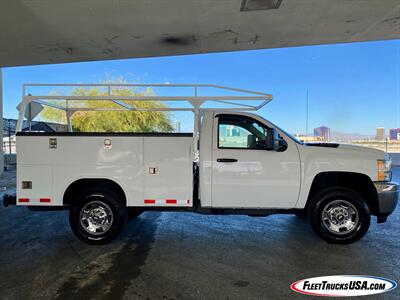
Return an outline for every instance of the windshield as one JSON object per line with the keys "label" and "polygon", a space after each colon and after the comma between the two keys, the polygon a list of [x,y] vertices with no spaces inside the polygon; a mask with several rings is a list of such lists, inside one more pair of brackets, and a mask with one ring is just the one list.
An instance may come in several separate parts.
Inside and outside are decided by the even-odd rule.
{"label": "windshield", "polygon": [[260,117],[265,121],[269,123],[274,127],[285,134],[287,136],[295,142],[299,144],[304,145],[304,143],[305,142],[301,141],[291,134],[281,128],[275,124],[269,121],[268,121],[262,117],[260,116],[258,117]]}

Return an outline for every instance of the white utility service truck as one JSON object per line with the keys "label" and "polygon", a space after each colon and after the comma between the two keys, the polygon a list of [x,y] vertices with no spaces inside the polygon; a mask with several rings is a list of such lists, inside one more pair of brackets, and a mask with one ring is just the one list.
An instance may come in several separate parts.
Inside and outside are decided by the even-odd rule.
{"label": "white utility service truck", "polygon": [[[138,85],[101,84],[84,86],[106,89],[99,97],[73,94],[52,96],[28,93],[26,89],[35,88],[43,93],[44,84],[23,86],[23,100],[19,106],[19,118],[17,128],[17,195],[5,195],[4,205],[28,206],[31,210],[47,210],[68,209],[71,229],[79,239],[90,244],[104,244],[113,240],[121,231],[127,219],[149,210],[191,212],[206,214],[239,214],[251,216],[265,216],[277,213],[307,215],[314,230],[324,240],[334,243],[351,243],[362,238],[369,228],[371,215],[376,216],[378,223],[384,222],[396,207],[399,194],[398,184],[391,182],[391,161],[385,152],[368,148],[330,143],[303,143],[262,117],[247,111],[260,109],[272,99],[272,95],[213,85]],[[194,113],[194,133],[93,133],[73,132],[70,119],[75,112],[90,110],[143,111],[173,111]],[[45,105],[64,111],[70,132],[58,133],[22,132],[24,117],[28,122]],[[187,96],[180,92],[174,96],[116,96],[114,90],[140,87],[189,89],[194,93]],[[169,101],[179,105],[149,109],[135,107],[136,101]],[[74,105],[78,101],[110,101],[116,105],[103,108]],[[56,85],[63,88],[83,85]]]}

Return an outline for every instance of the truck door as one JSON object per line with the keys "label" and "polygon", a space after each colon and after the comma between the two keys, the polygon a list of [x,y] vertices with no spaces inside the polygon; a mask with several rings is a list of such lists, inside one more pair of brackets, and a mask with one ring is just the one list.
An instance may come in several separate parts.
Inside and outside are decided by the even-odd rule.
{"label": "truck door", "polygon": [[300,164],[298,151],[295,142],[282,134],[287,146],[286,150],[282,151],[266,150],[266,144],[269,127],[260,121],[248,116],[236,114],[219,114],[214,117],[212,151],[212,206],[223,208],[293,208],[298,198],[300,186]]}

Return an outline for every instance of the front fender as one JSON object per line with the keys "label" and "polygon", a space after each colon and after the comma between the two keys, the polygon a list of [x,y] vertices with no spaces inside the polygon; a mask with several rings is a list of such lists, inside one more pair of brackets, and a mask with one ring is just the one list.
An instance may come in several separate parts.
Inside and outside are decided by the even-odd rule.
{"label": "front fender", "polygon": [[384,152],[380,153],[382,151],[364,151],[359,149],[355,150],[352,148],[341,149],[340,146],[337,148],[311,147],[313,146],[301,145],[299,149],[301,161],[301,185],[299,197],[297,202],[295,208],[304,208],[306,204],[314,179],[318,174],[326,172],[347,172],[363,174],[369,177],[371,181],[377,181],[377,159],[381,159],[384,158]]}

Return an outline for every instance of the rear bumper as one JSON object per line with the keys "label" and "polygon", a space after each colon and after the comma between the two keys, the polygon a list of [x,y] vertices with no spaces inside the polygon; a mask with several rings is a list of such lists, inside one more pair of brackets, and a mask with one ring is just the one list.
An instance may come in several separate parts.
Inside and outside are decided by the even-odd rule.
{"label": "rear bumper", "polygon": [[8,207],[10,205],[16,205],[16,194],[10,194],[12,195],[6,194],[3,197],[3,205],[4,207]]}
{"label": "rear bumper", "polygon": [[395,209],[397,205],[399,197],[399,185],[394,182],[374,182],[375,187],[377,191],[379,204],[378,209],[378,222],[380,218],[385,218],[391,214]]}

